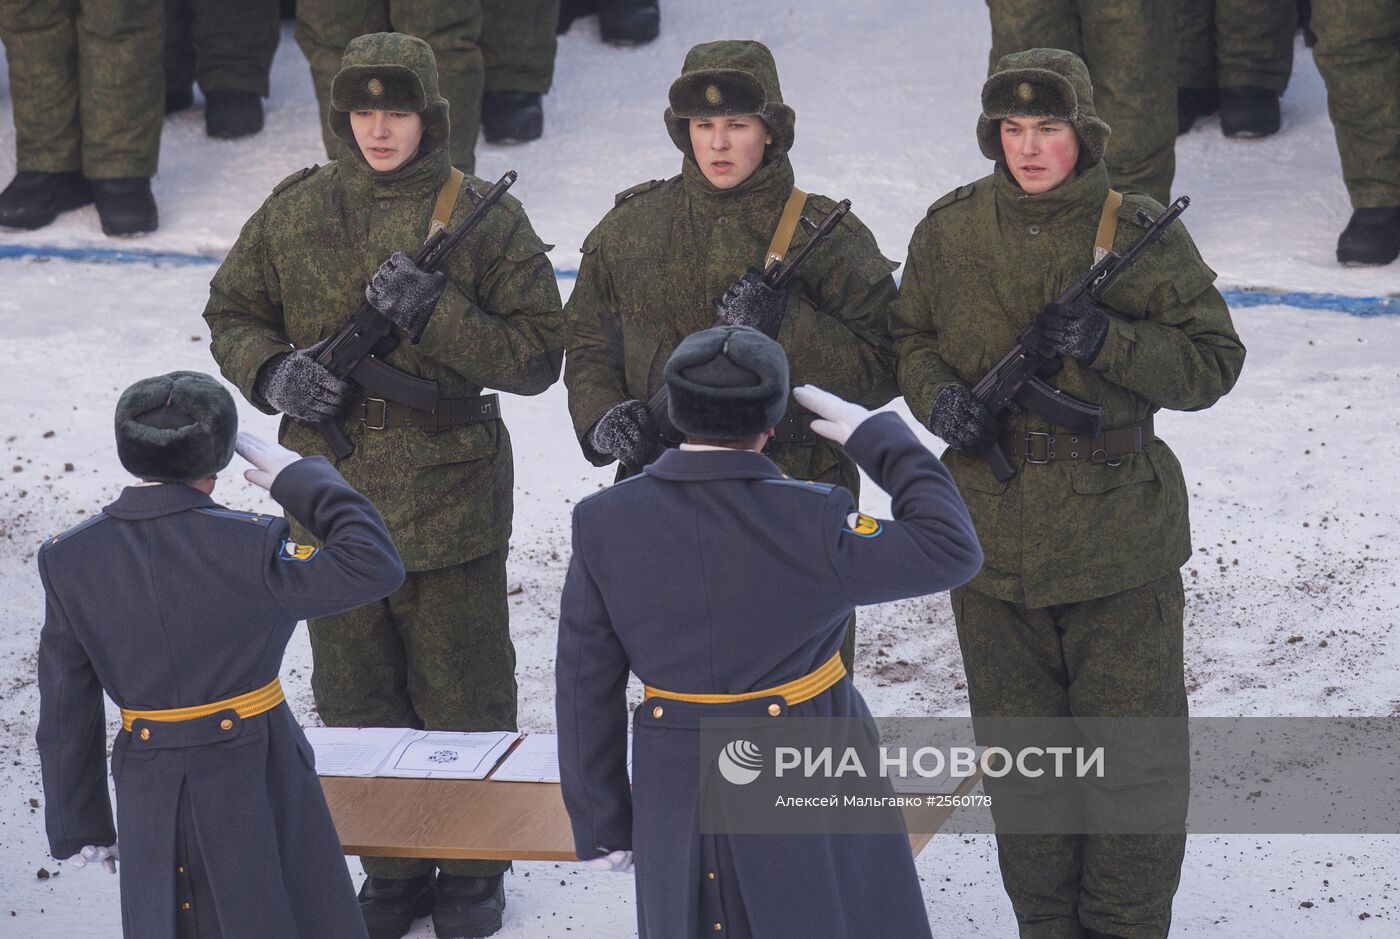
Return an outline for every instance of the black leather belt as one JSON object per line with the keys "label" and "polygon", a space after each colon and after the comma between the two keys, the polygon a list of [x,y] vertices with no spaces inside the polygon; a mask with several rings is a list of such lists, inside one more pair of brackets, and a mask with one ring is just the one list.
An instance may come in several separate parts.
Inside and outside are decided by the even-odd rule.
{"label": "black leather belt", "polygon": [[1130,453],[1142,452],[1155,437],[1152,415],[1137,424],[1106,431],[1098,436],[1076,435],[1065,433],[1031,432],[1003,435],[1002,443],[1013,461],[1023,461],[1028,464],[1041,465],[1063,460],[1086,461],[1116,465],[1117,458]]}
{"label": "black leather belt", "polygon": [[367,397],[362,401],[360,421],[367,430],[378,431],[396,427],[412,427],[432,433],[451,427],[500,419],[499,395],[493,394],[467,397],[439,399],[437,409],[433,411],[418,410],[383,398]]}

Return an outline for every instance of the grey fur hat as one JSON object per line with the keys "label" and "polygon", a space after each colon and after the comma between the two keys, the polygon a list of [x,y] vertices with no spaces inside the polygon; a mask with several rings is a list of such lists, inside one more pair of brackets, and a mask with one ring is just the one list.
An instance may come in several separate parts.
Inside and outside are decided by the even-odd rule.
{"label": "grey fur hat", "polygon": [[190,371],[177,371],[137,381],[123,392],[117,404],[114,421],[118,456],[124,468],[140,478],[165,482],[186,482],[210,476],[227,466],[233,457],[238,420],[234,399],[219,382],[207,374]]}
{"label": "grey fur hat", "polygon": [[688,436],[722,439],[740,439],[756,435],[779,424],[787,408],[789,392],[789,366],[782,346],[750,326],[717,326],[685,337],[669,358],[663,371],[669,395],[669,415],[674,426]]}

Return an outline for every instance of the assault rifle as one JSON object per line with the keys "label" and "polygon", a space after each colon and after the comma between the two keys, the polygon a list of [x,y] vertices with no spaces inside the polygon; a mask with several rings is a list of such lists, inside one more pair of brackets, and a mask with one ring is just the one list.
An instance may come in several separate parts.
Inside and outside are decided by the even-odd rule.
{"label": "assault rifle", "polygon": [[[1038,350],[1041,336],[1034,322],[1019,334],[1010,350],[972,387],[972,394],[997,419],[1015,404],[1075,434],[1095,436],[1101,433],[1102,407],[1079,399],[1048,384],[1041,376],[1053,375],[1060,365],[1059,357],[1042,355]],[[1138,220],[1148,227],[1142,238],[1122,255],[1110,250],[1097,260],[1088,272],[1060,295],[1055,302],[1068,305],[1086,296],[1097,301],[1118,278],[1138,261],[1143,253],[1160,239],[1169,227],[1190,205],[1190,198],[1182,195],[1153,222],[1146,212],[1139,210]],[[1000,440],[995,440],[980,451],[996,478],[1004,482],[1014,477],[1017,472]]]}
{"label": "assault rifle", "polygon": [[[852,206],[849,199],[840,202],[817,223],[813,224],[806,216],[800,217],[800,223],[809,236],[807,242],[788,259],[770,261],[762,275],[763,282],[772,290],[785,291],[793,278],[810,256],[834,230]],[[664,382],[649,398],[647,406],[664,442],[668,445],[673,446],[684,440],[683,436],[670,420],[668,409],[668,393]],[[717,318],[713,326],[725,325],[723,318]]]}
{"label": "assault rifle", "polygon": [[[384,362],[382,358],[398,346],[393,322],[365,300],[317,357],[317,361],[338,377],[351,380],[374,394],[418,410],[436,411],[439,397],[436,381],[419,378]],[[475,201],[475,208],[455,231],[435,224],[428,238],[412,257],[414,264],[426,273],[437,270],[468,234],[477,226],[517,179],[516,171],[507,171],[484,195],[478,196],[468,187],[468,191]],[[342,459],[354,452],[354,446],[335,420],[313,424],[336,456]]]}

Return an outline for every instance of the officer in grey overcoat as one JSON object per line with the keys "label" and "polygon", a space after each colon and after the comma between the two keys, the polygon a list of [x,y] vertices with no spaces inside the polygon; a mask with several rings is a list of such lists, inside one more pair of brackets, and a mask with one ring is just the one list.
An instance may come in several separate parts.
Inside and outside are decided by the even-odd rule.
{"label": "officer in grey overcoat", "polygon": [[[680,449],[668,450],[639,474],[579,502],[573,514],[573,553],[563,592],[557,658],[557,717],[562,785],[579,857],[594,866],[636,870],[639,933],[645,939],[709,936],[930,936],[927,917],[906,836],[894,834],[702,835],[699,820],[703,789],[698,728],[704,718],[870,717],[837,654],[853,607],[928,594],[958,586],[976,574],[983,558],[968,514],[948,473],[895,414],[878,415],[807,385],[792,392],[818,418],[812,429],[843,446],[874,482],[891,492],[894,520],[861,516],[846,488],[789,479],[760,452],[787,407],[789,369],[781,346],[749,327],[722,326],[691,335],[681,342],[665,366],[671,420],[688,438]],[[647,695],[633,716],[633,786],[626,765],[628,671],[644,680]],[[777,689],[801,678],[804,696]]]}
{"label": "officer in grey overcoat", "polygon": [[[47,600],[38,661],[41,704],[38,731],[50,848],[55,857],[105,858],[120,837],[122,921],[126,939],[364,939],[367,933],[315,770],[313,751],[283,697],[278,677],[284,650],[299,619],[332,614],[382,597],[400,586],[404,570],[380,514],[327,463],[239,433],[236,447],[255,467],[246,473],[321,541],[320,549],[296,545],[282,516],[231,511],[209,498],[217,476],[234,454],[238,420],[232,397],[217,381],[199,372],[176,372],[136,382],[122,394],[116,409],[117,448],[123,467],[142,479],[87,522],[44,543],[37,556]],[[111,747],[118,815],[115,831],[106,781],[104,691],[122,710],[123,727]]]}

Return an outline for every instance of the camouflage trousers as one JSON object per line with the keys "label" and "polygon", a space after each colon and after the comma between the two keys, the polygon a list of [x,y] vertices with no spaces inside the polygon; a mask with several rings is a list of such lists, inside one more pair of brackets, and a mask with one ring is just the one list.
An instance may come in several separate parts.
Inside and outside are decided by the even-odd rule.
{"label": "camouflage trousers", "polygon": [[1091,74],[1097,112],[1112,130],[1104,158],[1115,189],[1145,193],[1163,204],[1169,203],[1175,166],[1176,112],[1175,50],[1171,41],[1175,7],[1170,0],[987,0],[991,12],[992,38],[991,67],[1004,55],[1034,48],[1057,48],[1073,52],[1083,59]]}
{"label": "camouflage trousers", "polygon": [[1264,88],[1282,95],[1292,71],[1294,38],[1297,28],[1297,0],[1178,0],[1177,18],[1178,84],[1180,88],[1203,89],[1238,87]]}
{"label": "camouflage trousers", "polygon": [[429,44],[436,58],[441,96],[449,102],[451,163],[466,174],[474,171],[474,150],[480,127],[480,112],[484,81],[483,56],[478,44],[482,28],[481,0],[298,0],[295,36],[309,62],[320,111],[323,140],[329,157],[336,158],[338,140],[327,124],[331,81],[339,70],[344,49],[352,39],[372,32],[395,31],[421,38]]}
{"label": "camouflage trousers", "polygon": [[269,94],[269,73],[280,36],[280,9],[277,0],[245,0],[237,4],[223,0],[166,0],[165,73],[166,89],[185,92],[196,79],[203,91],[232,91],[253,93],[265,97]]}
{"label": "camouflage trousers", "polygon": [[1319,38],[1313,54],[1327,88],[1329,112],[1334,126],[1345,182],[1354,209],[1400,206],[1400,0],[1317,0],[1313,7],[1312,28]]}
{"label": "camouflage trousers", "polygon": [[157,168],[164,109],[164,80],[159,53],[163,40],[163,0],[0,0],[0,39],[5,47],[16,130],[17,170],[23,172],[80,172],[93,179],[154,176]]}
{"label": "camouflage trousers", "polygon": [[[509,635],[505,548],[480,558],[445,569],[409,572],[401,588],[386,599],[338,615],[309,621],[314,666],[312,687],[320,717],[329,726],[380,726],[465,731],[516,729],[515,651]],[[369,876],[403,879],[431,872],[435,862],[421,859],[362,857],[362,863]],[[489,876],[507,869],[507,862],[444,860],[435,864],[450,875]]]}
{"label": "camouflage trousers", "polygon": [[555,31],[559,16],[559,0],[481,0],[483,17],[480,42],[485,68],[485,90],[490,91],[513,91],[543,94],[548,92],[552,83],[557,44]]}
{"label": "camouflage trousers", "polygon": [[[1079,717],[1186,717],[1187,711],[1183,658],[1183,589],[1179,572],[1124,592],[1077,603],[1033,610],[962,587],[952,592],[952,604],[966,671],[973,718]],[[1065,819],[1133,817],[1134,807],[1149,799],[1155,815],[1180,820],[1183,834],[997,834],[1000,868],[1024,939],[1083,939],[1093,931],[1124,939],[1156,939],[1167,935],[1184,852],[1188,756],[1183,736],[1177,752],[1127,768],[1109,787],[1068,787],[1047,775],[1036,780],[1012,775],[984,781],[998,827],[1017,814],[1017,807],[1032,805],[1037,814]],[[1090,747],[1114,743],[1092,739],[1100,730],[1083,730],[1084,744]]]}

